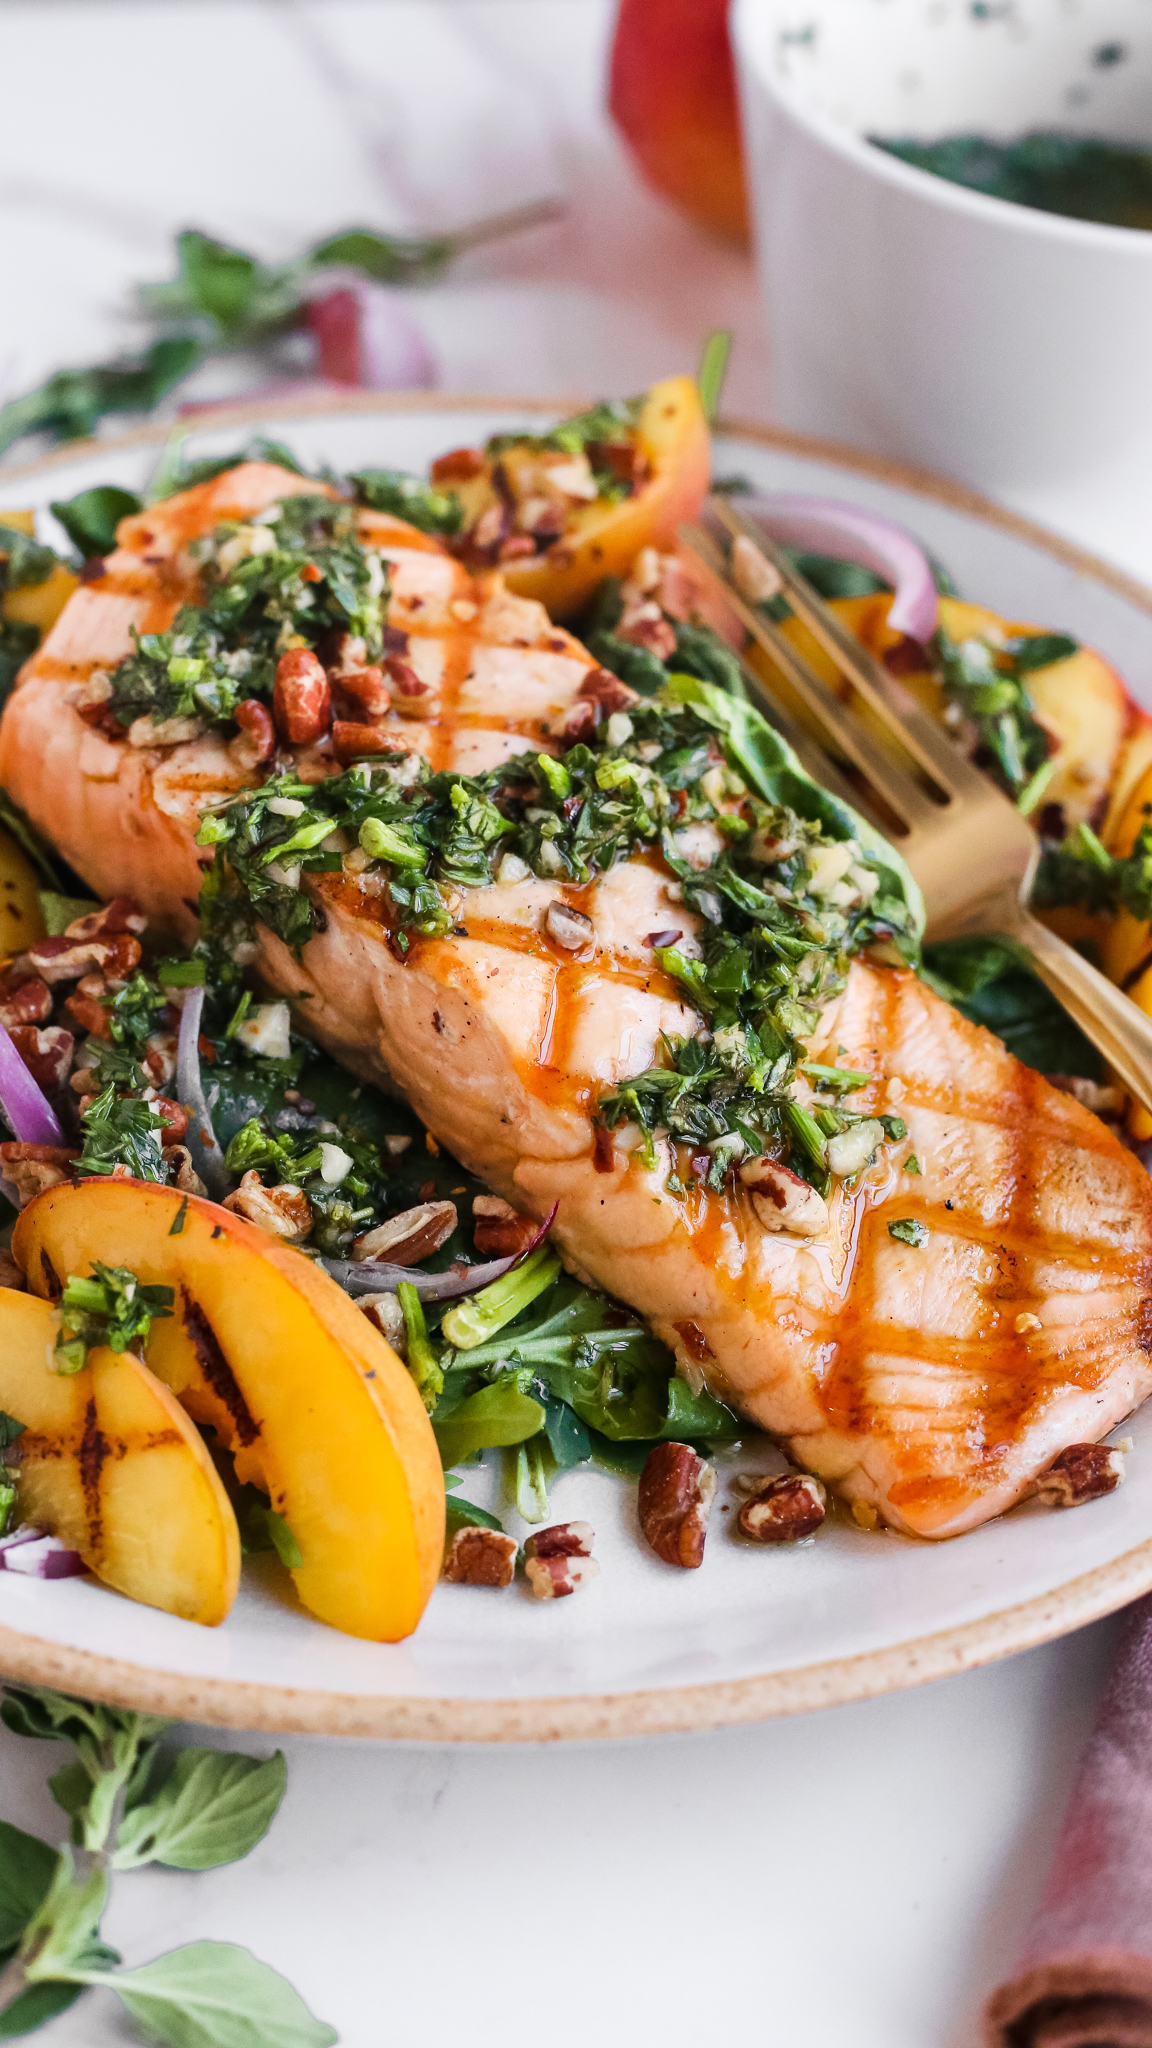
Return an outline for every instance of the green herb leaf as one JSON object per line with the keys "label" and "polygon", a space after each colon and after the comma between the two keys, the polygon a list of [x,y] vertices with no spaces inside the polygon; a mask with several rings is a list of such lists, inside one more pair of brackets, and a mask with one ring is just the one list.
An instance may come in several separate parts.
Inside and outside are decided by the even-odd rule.
{"label": "green herb leaf", "polygon": [[970,1019],[994,1032],[1018,1060],[1042,1073],[1077,1075],[1100,1081],[1103,1071],[1100,1055],[1034,973],[1025,954],[1012,940],[997,935],[974,935],[932,942],[924,951],[924,973],[931,986]]}
{"label": "green herb leaf", "polygon": [[350,479],[359,501],[374,510],[399,517],[427,532],[448,535],[457,534],[463,522],[463,508],[456,493],[439,491],[421,479],[399,470],[376,469],[357,472]]}
{"label": "green herb leaf", "polygon": [[919,1220],[912,1218],[904,1218],[891,1221],[888,1225],[888,1234],[894,1239],[915,1248],[920,1248],[927,1242],[929,1234],[927,1227]]}
{"label": "green herb leaf", "polygon": [[503,1532],[503,1524],[495,1515],[460,1497],[450,1497],[446,1504],[446,1534],[449,1541],[460,1527],[478,1526]]}
{"label": "green herb leaf", "polygon": [[83,1993],[85,1985],[60,1982],[44,1982],[26,1986],[0,2013],[0,2041],[21,2038],[35,2031],[68,2009]]}
{"label": "green herb leaf", "polygon": [[697,376],[701,405],[709,425],[714,424],[718,414],[733,337],[732,330],[716,330],[709,334],[704,344]]}
{"label": "green herb leaf", "polygon": [[210,1869],[244,1857],[264,1836],[279,1807],[286,1785],[286,1762],[280,1751],[264,1761],[207,1748],[188,1747],[180,1750],[170,1775],[153,1797],[129,1810],[121,1824],[110,1866],[118,1870],[135,1868],[152,1861],[184,1870]]}
{"label": "green herb leaf", "polygon": [[143,501],[136,493],[111,485],[90,487],[68,501],[53,501],[50,509],[82,556],[86,559],[109,556],[116,547],[116,528],[121,520],[143,509]]}
{"label": "green herb leaf", "polygon": [[39,1839],[6,1822],[0,1821],[0,1950],[10,1949],[19,1941],[29,1923],[38,1912],[53,1883],[58,1863],[57,1851]]}
{"label": "green herb leaf", "polygon": [[55,552],[18,528],[7,527],[0,519],[0,591],[39,585],[45,581],[56,565],[58,559]]}
{"label": "green herb leaf", "polygon": [[88,1973],[84,1981],[103,1984],[115,1991],[147,2038],[159,2048],[266,2048],[330,2048],[338,2039],[335,2029],[315,2018],[287,1980],[239,1946],[205,1941],[187,1945],[134,1970]]}
{"label": "green herb leaf", "polygon": [[62,936],[72,922],[99,909],[100,905],[94,900],[69,897],[53,891],[39,891],[38,898],[48,937]]}
{"label": "green herb leaf", "polygon": [[520,1265],[454,1307],[444,1318],[441,1328],[445,1341],[458,1349],[467,1351],[491,1338],[552,1284],[561,1270],[559,1256],[546,1244],[540,1246]]}
{"label": "green herb leaf", "polygon": [[544,1407],[522,1392],[516,1374],[508,1373],[464,1400],[441,1422],[433,1421],[443,1465],[450,1468],[469,1459],[482,1449],[516,1444],[536,1435],[544,1423]]}
{"label": "green herb leaf", "polygon": [[15,1442],[24,1431],[26,1426],[0,1408],[0,1451],[6,1450]]}

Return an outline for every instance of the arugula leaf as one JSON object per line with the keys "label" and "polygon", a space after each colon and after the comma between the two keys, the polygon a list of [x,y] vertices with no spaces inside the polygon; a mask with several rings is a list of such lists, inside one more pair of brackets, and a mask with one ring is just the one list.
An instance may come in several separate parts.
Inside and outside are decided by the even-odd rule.
{"label": "arugula leaf", "polygon": [[82,556],[86,559],[108,556],[116,547],[116,529],[120,521],[143,509],[143,500],[135,493],[110,484],[86,489],[67,501],[52,501],[50,509]]}
{"label": "arugula leaf", "polygon": [[149,2041],[161,2048],[252,2048],[257,2041],[261,2048],[329,2048],[339,2039],[334,2028],[316,2019],[287,1980],[239,1946],[205,1940],[180,1948],[135,1970],[86,1973],[85,1982],[103,1984],[116,1992]]}
{"label": "arugula leaf", "polygon": [[41,1908],[55,1877],[58,1859],[57,1852],[46,1843],[6,1822],[0,1820],[0,1950],[9,1950],[19,1941],[29,1923]]}
{"label": "arugula leaf", "polygon": [[286,1785],[286,1763],[281,1751],[264,1760],[207,1748],[187,1747],[179,1750],[171,1773],[153,1797],[132,1807],[121,1823],[110,1867],[125,1871],[152,1861],[188,1871],[214,1868],[245,1856],[266,1833],[281,1803]]}
{"label": "arugula leaf", "polygon": [[503,1524],[497,1517],[463,1498],[450,1496],[446,1504],[446,1534],[449,1541],[460,1527],[477,1526],[503,1531]]}

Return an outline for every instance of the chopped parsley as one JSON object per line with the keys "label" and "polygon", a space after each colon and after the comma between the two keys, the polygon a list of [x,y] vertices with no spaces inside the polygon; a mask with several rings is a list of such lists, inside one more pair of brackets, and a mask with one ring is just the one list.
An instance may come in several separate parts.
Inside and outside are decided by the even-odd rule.
{"label": "chopped parsley", "polygon": [[143,1285],[128,1268],[112,1268],[97,1260],[89,1277],[69,1274],[60,1301],[61,1327],[52,1357],[53,1368],[60,1374],[74,1374],[84,1369],[89,1348],[102,1345],[119,1354],[130,1348],[143,1352],[153,1321],[173,1315],[174,1289],[164,1285]]}
{"label": "chopped parsley", "polygon": [[927,1242],[929,1234],[927,1227],[919,1220],[912,1218],[902,1218],[891,1221],[887,1226],[889,1236],[895,1240],[914,1248],[920,1248]]}
{"label": "chopped parsley", "polygon": [[975,731],[977,758],[1025,810],[1032,810],[1042,794],[1053,744],[1049,733],[1036,717],[1026,679],[1030,673],[1075,654],[1079,644],[1068,635],[1050,633],[993,639],[985,633],[956,643],[941,625],[934,636],[934,651],[947,704]]}
{"label": "chopped parsley", "polygon": [[1045,845],[1033,892],[1033,905],[1040,910],[1076,906],[1092,913],[1112,916],[1124,909],[1141,922],[1152,921],[1152,806],[1144,806],[1145,822],[1140,826],[1128,856],[1112,856],[1087,824],[1080,824],[1060,845]]}

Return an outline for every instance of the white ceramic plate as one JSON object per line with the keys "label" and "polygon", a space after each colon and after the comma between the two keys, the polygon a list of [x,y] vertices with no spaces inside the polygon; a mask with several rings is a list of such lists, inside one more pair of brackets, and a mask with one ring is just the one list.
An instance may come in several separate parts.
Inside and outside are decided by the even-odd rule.
{"label": "white ceramic plate", "polygon": [[[267,1559],[248,1560],[242,1592],[225,1626],[208,1631],[135,1605],[87,1580],[40,1583],[0,1576],[0,1663],[8,1674],[165,1713],[225,1725],[441,1740],[504,1740],[623,1735],[730,1723],[889,1691],[1021,1649],[1104,1614],[1152,1587],[1152,1406],[1134,1421],[1129,1481],[1116,1495],[1069,1514],[1027,1506],[965,1538],[935,1546],[830,1520],[816,1542],[777,1554],[734,1543],[716,1512],[703,1570],[675,1573],[645,1551],[635,1525],[634,1488],[596,1470],[574,1470],[554,1485],[555,1518],[587,1517],[595,1528],[602,1575],[589,1590],[566,1602],[537,1604],[520,1585],[504,1593],[440,1586],[415,1637],[395,1647],[350,1640],[308,1618]],[[1152,705],[1152,595],[1066,545],[954,487],[811,442],[735,426],[719,440],[717,474],[744,473],[764,488],[818,492],[852,499],[904,521],[951,569],[962,592],[1014,616],[1070,631],[1101,648]],[[234,449],[255,426],[290,443],[308,465],[424,467],[438,451],[537,419],[551,408],[512,401],[351,398],[333,410],[286,406],[273,418],[240,409],[196,426],[188,453],[201,455]],[[0,471],[0,505],[47,504],[102,480],[142,488],[163,435],[155,431],[62,453],[30,469]],[[773,1461],[760,1438],[722,1467],[723,1473]],[[468,1475],[469,1497],[491,1500]]]}

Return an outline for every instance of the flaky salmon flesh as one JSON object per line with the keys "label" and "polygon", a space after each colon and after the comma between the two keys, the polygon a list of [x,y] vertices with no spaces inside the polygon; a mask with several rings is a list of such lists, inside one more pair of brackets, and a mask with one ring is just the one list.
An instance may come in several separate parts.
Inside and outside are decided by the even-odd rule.
{"label": "flaky salmon flesh", "polygon": [[[498,1193],[541,1218],[558,1202],[553,1234],[570,1269],[635,1307],[674,1350],[681,1370],[780,1439],[796,1462],[904,1531],[935,1538],[963,1532],[1010,1506],[1068,1443],[1099,1439],[1143,1401],[1152,1386],[1152,1181],[1108,1129],[905,971],[854,962],[843,994],[825,1014],[813,1055],[870,1073],[852,1107],[902,1117],[909,1132],[850,1187],[837,1183],[825,1236],[808,1241],[763,1227],[745,1190],[668,1192],[669,1148],[646,1168],[623,1128],[597,1156],[591,1119],[602,1091],[658,1061],[661,1035],[688,1036],[701,1025],[654,963],[644,935],[692,921],[660,860],[648,852],[579,887],[532,878],[463,894],[455,910],[465,935],[414,940],[402,962],[387,945],[386,904],[374,873],[309,876],[328,918],[298,960],[265,933],[257,966],[269,990],[298,996],[298,1022],[355,1072],[403,1094],[433,1134]],[[202,870],[194,839],[202,806],[254,782],[217,733],[179,745],[134,745],[92,729],[79,715],[87,678],[130,652],[129,627],[160,632],[198,591],[188,541],[315,485],[269,464],[248,463],[126,521],[103,575],[78,591],[23,676],[0,725],[0,780],[99,895],[132,894],[155,922],[191,939]],[[538,606],[505,594],[498,576],[473,578],[432,540],[397,520],[363,513],[360,537],[386,555],[393,585],[388,624],[409,634],[407,660],[434,693],[421,723],[389,714],[398,749],[420,749],[435,767],[481,772],[518,751],[551,746],[593,659]],[[559,899],[592,919],[593,939],[578,957],[552,942],[545,913]],[[929,1228],[919,1246],[891,1236],[888,1224],[911,1217]],[[336,764],[301,750],[300,773],[317,778]]]}

